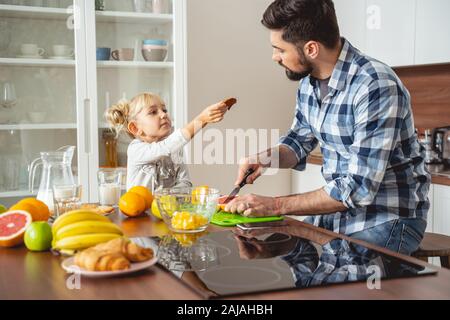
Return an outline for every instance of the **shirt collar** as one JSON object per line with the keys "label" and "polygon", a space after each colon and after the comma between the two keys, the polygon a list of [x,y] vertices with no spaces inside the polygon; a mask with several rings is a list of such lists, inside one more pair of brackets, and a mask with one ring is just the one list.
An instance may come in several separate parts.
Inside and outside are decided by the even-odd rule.
{"label": "shirt collar", "polygon": [[344,89],[348,80],[351,79],[352,75],[350,72],[350,67],[356,52],[356,49],[351,45],[349,41],[341,37],[343,45],[337,62],[331,76],[329,83],[329,87],[336,90],[341,91]]}

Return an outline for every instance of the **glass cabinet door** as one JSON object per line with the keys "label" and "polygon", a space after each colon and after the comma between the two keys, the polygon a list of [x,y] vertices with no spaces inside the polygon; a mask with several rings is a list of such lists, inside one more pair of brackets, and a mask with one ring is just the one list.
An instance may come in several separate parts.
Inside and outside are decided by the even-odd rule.
{"label": "glass cabinet door", "polygon": [[34,194],[29,189],[29,167],[42,151],[53,151],[68,145],[77,146],[71,166],[75,179],[83,186],[83,202],[96,202],[98,198],[97,173],[100,167],[114,167],[126,173],[126,152],[130,138],[123,134],[117,138],[112,135],[104,116],[105,110],[122,99],[130,99],[142,92],[151,92],[158,95],[165,101],[176,127],[185,122],[185,28],[185,0],[178,0],[0,0],[0,203],[9,206],[25,196],[35,195],[40,182],[40,169],[36,172]]}
{"label": "glass cabinet door", "polygon": [[[174,7],[178,0],[137,0],[133,1],[109,0],[95,2],[95,14],[93,18],[95,26],[95,42],[89,56],[95,59],[96,70],[95,83],[97,105],[98,134],[96,138],[98,149],[98,158],[97,168],[116,168],[122,171],[126,178],[127,154],[127,147],[131,140],[124,131],[117,139],[105,119],[105,111],[112,105],[123,99],[130,100],[137,95],[146,92],[150,92],[160,96],[165,102],[173,120],[177,118],[175,89],[177,72],[175,68],[175,51],[177,47],[178,38],[174,36],[174,22],[176,18]],[[91,182],[91,201],[97,201],[96,178],[93,174]],[[180,104],[180,108],[185,107]]]}
{"label": "glass cabinet door", "polygon": [[[33,160],[39,157],[41,151],[55,151],[59,148],[69,145],[77,147],[72,163],[72,169],[76,180],[78,175],[77,113],[76,66],[74,14],[72,1],[56,0],[0,0],[0,151],[0,203],[9,206],[21,198],[33,195],[29,188],[29,167]],[[40,182],[40,169],[36,170],[34,196]]]}

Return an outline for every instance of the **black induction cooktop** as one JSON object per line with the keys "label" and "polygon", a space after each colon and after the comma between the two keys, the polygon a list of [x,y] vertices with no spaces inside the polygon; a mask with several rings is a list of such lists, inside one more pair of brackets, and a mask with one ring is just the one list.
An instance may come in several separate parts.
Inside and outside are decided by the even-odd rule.
{"label": "black induction cooktop", "polygon": [[[245,231],[238,228],[229,231],[194,234],[172,234],[159,238],[135,238],[141,245],[153,247],[157,251],[158,263],[187,285],[206,298],[216,298],[226,296],[268,291],[305,288],[353,282],[366,282],[369,289],[375,289],[382,284],[383,279],[417,276],[435,274],[436,270],[418,265],[351,241],[349,239],[329,238],[309,232],[302,232],[302,223],[292,224],[288,227],[250,229]],[[306,239],[297,235],[307,235]]]}

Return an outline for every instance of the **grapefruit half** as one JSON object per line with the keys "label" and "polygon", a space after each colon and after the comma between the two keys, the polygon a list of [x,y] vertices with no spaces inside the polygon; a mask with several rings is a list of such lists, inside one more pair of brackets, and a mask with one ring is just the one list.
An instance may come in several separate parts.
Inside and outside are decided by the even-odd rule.
{"label": "grapefruit half", "polygon": [[22,244],[24,240],[24,234],[27,228],[32,222],[32,216],[28,212],[20,210],[12,210],[14,211],[9,211],[0,215],[0,247],[13,247]]}

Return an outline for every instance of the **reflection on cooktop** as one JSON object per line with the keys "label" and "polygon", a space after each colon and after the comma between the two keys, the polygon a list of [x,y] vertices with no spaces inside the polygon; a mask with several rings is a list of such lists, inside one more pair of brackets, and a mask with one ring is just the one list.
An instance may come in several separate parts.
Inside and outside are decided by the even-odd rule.
{"label": "reflection on cooktop", "polygon": [[234,233],[230,231],[206,233],[197,236],[174,234],[159,238],[149,238],[158,248],[157,254],[161,265],[172,272],[184,282],[204,296],[208,298],[264,291],[301,288],[359,281],[375,282],[379,279],[414,276],[435,273],[434,269],[428,269],[341,239],[336,238],[322,245],[296,236],[286,228],[285,232],[260,232],[243,236],[240,232]]}

